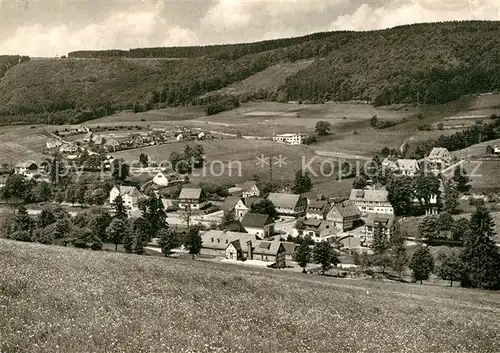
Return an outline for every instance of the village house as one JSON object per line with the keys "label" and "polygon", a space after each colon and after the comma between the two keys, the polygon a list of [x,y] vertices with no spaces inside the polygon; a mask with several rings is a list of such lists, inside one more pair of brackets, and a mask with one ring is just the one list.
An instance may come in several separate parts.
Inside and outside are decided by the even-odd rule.
{"label": "village house", "polygon": [[255,245],[250,240],[247,246],[248,250],[248,255],[247,259],[254,260],[259,260],[273,263],[272,264],[272,267],[277,268],[286,268],[286,250],[282,242],[278,241],[269,241],[263,240],[261,241],[255,241]]}
{"label": "village house", "polygon": [[392,206],[388,200],[388,191],[384,188],[380,189],[370,188],[360,189],[352,189],[349,200],[355,203],[363,215],[371,213],[384,214],[393,214],[394,210]]}
{"label": "village house", "polygon": [[294,237],[299,236],[302,232],[302,236],[310,236],[312,240],[316,242],[320,242],[328,240],[335,237],[338,233],[338,231],[329,221],[316,219],[306,219],[303,221],[304,229],[302,230],[297,230],[295,227],[293,233]]}
{"label": "village house", "polygon": [[452,159],[450,152],[446,148],[438,147],[434,147],[431,151],[426,159],[428,166],[434,171],[438,171],[443,169],[451,165]]}
{"label": "village house", "polygon": [[282,215],[289,216],[297,217],[305,214],[306,209],[307,205],[307,199],[301,196],[296,194],[274,193],[270,193],[267,199],[273,203],[275,207],[277,212]]}
{"label": "village house", "polygon": [[240,198],[235,196],[228,196],[222,206],[223,211],[225,216],[231,216],[237,220],[242,221],[245,215],[249,210]]}
{"label": "village house", "polygon": [[398,170],[397,158],[393,156],[388,156],[382,161],[382,165],[383,169],[391,171],[393,171],[393,172]]}
{"label": "village house", "polygon": [[114,152],[115,151],[119,148],[120,144],[116,139],[112,138],[108,138],[103,145],[106,151],[110,152]]}
{"label": "village house", "polygon": [[60,147],[59,152],[64,154],[66,153],[73,154],[77,152],[78,152],[79,148],[75,144],[67,143],[69,144],[64,144]]}
{"label": "village house", "polygon": [[269,215],[252,213],[248,211],[244,216],[241,222],[243,226],[248,233],[256,235],[260,238],[264,238],[270,236],[274,234],[274,226],[275,224],[273,219]]}
{"label": "village house", "polygon": [[390,238],[390,233],[394,220],[394,216],[392,215],[373,214],[369,214],[365,222],[365,229],[364,236],[361,241],[366,245],[371,245],[373,242],[373,238],[375,231],[377,227],[382,226],[384,233]]}
{"label": "village house", "polygon": [[27,179],[31,179],[36,178],[40,176],[40,172],[38,167],[36,163],[32,162],[21,162],[23,163],[19,163],[14,166],[14,173],[26,177]]}
{"label": "village house", "polygon": [[201,200],[202,192],[202,188],[191,188],[183,187],[179,196],[179,208],[182,210],[190,209],[191,210],[199,210],[206,204]]}
{"label": "village house", "polygon": [[303,133],[289,133],[285,134],[273,135],[273,141],[275,142],[288,144],[293,145],[298,145],[302,144],[304,140],[308,137],[308,135]]}
{"label": "village house", "polygon": [[342,232],[353,229],[355,224],[360,221],[361,213],[357,205],[353,201],[347,200],[335,204],[327,214],[326,219],[327,220],[332,223],[333,226]]}
{"label": "village house", "polygon": [[69,131],[73,133],[86,133],[90,131],[90,129],[86,126],[81,124],[79,125],[78,125],[70,127]]}
{"label": "village house", "polygon": [[260,191],[255,181],[248,181],[241,185],[242,191],[242,195],[244,198],[255,197],[259,197],[260,195]]}
{"label": "village house", "polygon": [[52,140],[51,140],[46,143],[46,147],[49,149],[53,149],[58,148],[63,145],[63,142],[59,140],[55,139],[54,139]]}
{"label": "village house", "polygon": [[94,134],[91,139],[91,142],[95,145],[103,145],[105,143],[105,139],[100,135]]}
{"label": "village house", "polygon": [[90,143],[88,142],[92,141],[94,135],[93,132],[88,131],[82,139],[83,142],[86,143]]}
{"label": "village house", "polygon": [[311,219],[311,218],[323,220],[326,219],[326,215],[330,209],[330,205],[329,201],[325,200],[312,200],[308,202],[308,203],[306,211],[306,218]]}
{"label": "village house", "polygon": [[417,160],[413,159],[399,159],[398,158],[397,163],[398,170],[401,175],[411,176],[415,176],[419,170],[419,165]]}
{"label": "village house", "polygon": [[493,148],[493,154],[497,155],[500,154],[500,145],[494,145]]}
{"label": "village house", "polygon": [[294,255],[296,250],[299,245],[293,242],[283,241],[280,243],[282,243],[285,249],[285,255],[286,261],[293,261],[294,259]]}
{"label": "village house", "polygon": [[166,173],[163,171],[159,171],[152,180],[153,183],[158,186],[166,186],[174,184],[181,183],[185,181],[185,177],[177,174],[175,173]]}
{"label": "village house", "polygon": [[115,185],[110,192],[109,201],[112,206],[118,196],[122,197],[125,207],[131,210],[137,209],[140,201],[145,197],[136,187],[131,186]]}
{"label": "village house", "polygon": [[[232,258],[226,256],[226,250],[231,243],[236,240],[240,240],[240,243],[246,245],[249,240],[254,242],[258,239],[255,235],[247,233],[232,232],[230,231],[209,230],[201,233],[202,243],[201,255],[213,256]],[[234,259],[238,259],[236,254],[234,254]]]}

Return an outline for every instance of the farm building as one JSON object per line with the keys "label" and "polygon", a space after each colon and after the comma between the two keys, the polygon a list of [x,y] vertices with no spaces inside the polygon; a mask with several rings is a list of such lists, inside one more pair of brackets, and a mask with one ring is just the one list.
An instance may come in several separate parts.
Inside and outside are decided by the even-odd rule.
{"label": "farm building", "polygon": [[355,203],[363,215],[364,214],[374,213],[381,214],[393,214],[394,210],[392,206],[388,200],[388,192],[385,188],[379,189],[369,187],[364,189],[352,189],[349,200]]}
{"label": "farm building", "polygon": [[271,201],[274,205],[278,213],[282,215],[291,216],[296,217],[305,214],[306,209],[307,205],[307,199],[301,196],[296,194],[274,193],[270,193],[267,199]]}
{"label": "farm building", "polygon": [[326,219],[332,223],[334,227],[343,232],[349,230],[353,229],[356,222],[360,221],[361,213],[358,207],[354,202],[349,200],[340,202],[334,205],[328,213]]}
{"label": "farm building", "polygon": [[249,212],[247,212],[243,218],[241,222],[243,226],[248,233],[253,234],[261,238],[273,235],[274,233],[274,220],[270,216],[262,214],[258,214]]}
{"label": "farm building", "polygon": [[273,135],[273,140],[274,142],[290,144],[291,145],[298,145],[302,144],[304,140],[308,137],[308,135],[304,133],[289,133],[285,134]]}

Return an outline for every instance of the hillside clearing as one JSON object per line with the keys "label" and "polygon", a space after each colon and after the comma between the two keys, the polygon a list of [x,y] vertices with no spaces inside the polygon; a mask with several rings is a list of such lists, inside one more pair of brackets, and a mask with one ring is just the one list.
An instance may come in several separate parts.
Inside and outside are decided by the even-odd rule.
{"label": "hillside clearing", "polygon": [[433,286],[336,279],[220,265],[189,260],[179,260],[87,251],[0,240],[0,313],[0,351],[61,352],[73,353],[105,351],[126,352],[310,352],[331,351],[354,352],[365,351],[388,352],[491,352],[500,350],[500,299],[497,293]]}

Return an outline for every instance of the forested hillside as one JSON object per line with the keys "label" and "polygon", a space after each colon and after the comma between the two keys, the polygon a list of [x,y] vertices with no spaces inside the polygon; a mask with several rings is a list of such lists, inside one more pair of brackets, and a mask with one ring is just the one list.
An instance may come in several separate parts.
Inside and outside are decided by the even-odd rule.
{"label": "forested hillside", "polygon": [[69,59],[33,61],[12,67],[0,81],[0,122],[46,122],[59,123],[84,121],[124,109],[144,110],[156,107],[208,103],[203,95],[241,81],[274,65],[308,59],[314,62],[297,72],[287,73],[285,82],[277,89],[253,84],[246,90],[234,92],[239,99],[294,100],[319,103],[324,101],[367,100],[377,105],[397,103],[440,103],[453,100],[465,94],[500,90],[500,22],[488,22],[472,21],[409,25],[386,30],[363,32],[341,32],[319,33],[308,36],[245,44],[186,47],[74,52],[69,54]]}

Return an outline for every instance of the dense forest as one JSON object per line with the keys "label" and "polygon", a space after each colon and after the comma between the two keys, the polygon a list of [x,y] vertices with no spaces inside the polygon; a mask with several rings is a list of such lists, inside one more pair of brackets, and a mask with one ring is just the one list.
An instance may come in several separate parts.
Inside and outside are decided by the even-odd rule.
{"label": "dense forest", "polygon": [[256,88],[254,92],[239,92],[238,99],[244,101],[260,99],[319,103],[328,101],[367,100],[378,106],[396,103],[444,103],[466,94],[500,90],[500,22],[470,21],[410,25],[384,30],[364,32],[337,32],[319,33],[303,37],[274,40],[245,44],[163,48],[141,48],[128,50],[84,51],[70,53],[68,59],[35,60],[11,67],[0,81],[0,123],[24,123],[47,122],[55,123],[80,122],[124,109],[143,111],[156,107],[206,104],[204,95],[245,79],[274,65],[305,59],[313,59],[314,63],[297,72],[290,73],[282,86],[272,91]]}

